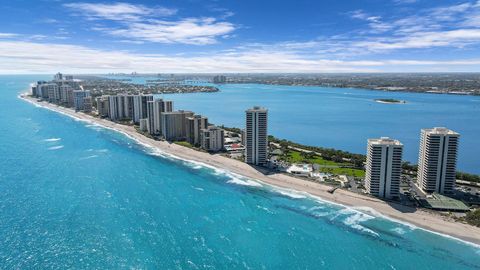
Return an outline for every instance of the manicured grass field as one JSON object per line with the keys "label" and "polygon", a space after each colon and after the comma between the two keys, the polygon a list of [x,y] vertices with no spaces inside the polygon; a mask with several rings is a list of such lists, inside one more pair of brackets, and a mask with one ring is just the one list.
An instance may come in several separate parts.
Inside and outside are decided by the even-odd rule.
{"label": "manicured grass field", "polygon": [[365,175],[364,170],[351,168],[344,168],[346,167],[350,167],[353,165],[350,163],[339,163],[334,161],[326,160],[321,157],[316,155],[311,158],[305,158],[300,152],[296,151],[290,151],[285,155],[282,158],[289,162],[294,163],[311,163],[320,165],[320,171],[322,172],[340,175],[346,175],[356,177],[364,177]]}

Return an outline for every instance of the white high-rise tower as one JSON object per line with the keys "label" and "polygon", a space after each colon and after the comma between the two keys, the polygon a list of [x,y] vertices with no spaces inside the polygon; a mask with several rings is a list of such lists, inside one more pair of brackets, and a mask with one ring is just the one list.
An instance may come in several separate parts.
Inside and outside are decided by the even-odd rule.
{"label": "white high-rise tower", "polygon": [[266,164],[267,160],[268,141],[267,132],[267,109],[259,107],[255,107],[247,110],[246,113],[245,148],[246,146],[245,155],[245,161],[250,164],[258,165],[262,165]]}
{"label": "white high-rise tower", "polygon": [[426,192],[436,192],[442,194],[454,192],[453,191],[455,185],[457,153],[458,149],[459,134],[453,131],[443,127],[437,127],[430,129],[422,129],[421,132],[417,180],[419,187]]}
{"label": "white high-rise tower", "polygon": [[368,193],[375,196],[388,199],[397,198],[399,195],[400,180],[402,169],[402,161],[403,145],[397,140],[391,139],[387,137],[383,137],[379,139],[368,139],[366,172],[365,185]]}

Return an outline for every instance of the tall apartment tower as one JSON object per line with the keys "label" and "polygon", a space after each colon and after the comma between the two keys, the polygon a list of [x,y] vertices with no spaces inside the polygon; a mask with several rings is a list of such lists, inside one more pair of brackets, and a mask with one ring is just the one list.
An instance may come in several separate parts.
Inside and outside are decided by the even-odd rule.
{"label": "tall apartment tower", "polygon": [[150,134],[155,135],[162,135],[162,114],[168,112],[173,112],[173,101],[165,101],[161,99],[151,101],[147,101],[147,113],[146,117],[148,118],[148,130]]}
{"label": "tall apartment tower", "polygon": [[459,134],[453,131],[443,127],[437,127],[430,129],[422,129],[421,132],[417,180],[419,187],[424,191],[429,193],[434,192],[445,194],[452,193],[455,185],[457,155],[459,139]]}
{"label": "tall apartment tower", "polygon": [[245,155],[245,162],[256,165],[265,165],[267,162],[268,138],[267,135],[267,118],[268,110],[264,108],[258,107],[257,106],[246,111],[246,119],[245,142],[246,146]]}
{"label": "tall apartment tower", "polygon": [[206,129],[208,126],[208,118],[200,115],[195,115],[186,119],[186,140],[191,144],[196,146],[201,144],[200,136],[201,132],[202,129]]}
{"label": "tall apartment tower", "polygon": [[133,112],[132,119],[134,123],[139,123],[141,118],[142,119],[147,118],[147,102],[149,101],[153,101],[154,98],[153,95],[134,95],[133,98]]}
{"label": "tall apartment tower", "polygon": [[383,137],[378,139],[368,139],[367,153],[366,172],[365,184],[367,192],[372,195],[377,197],[389,199],[398,198],[399,196],[400,179],[402,170],[402,161],[403,145],[397,140],[391,139],[387,137]]}

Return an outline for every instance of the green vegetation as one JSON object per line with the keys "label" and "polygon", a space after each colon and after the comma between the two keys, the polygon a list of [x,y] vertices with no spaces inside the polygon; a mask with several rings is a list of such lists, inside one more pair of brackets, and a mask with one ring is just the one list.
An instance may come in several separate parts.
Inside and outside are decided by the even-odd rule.
{"label": "green vegetation", "polygon": [[363,169],[354,168],[354,166],[352,163],[344,162],[336,162],[331,160],[327,160],[319,156],[314,153],[310,153],[291,150],[285,150],[284,155],[279,158],[290,163],[301,163],[318,164],[320,172],[328,173],[338,175],[346,175],[361,178],[365,177],[365,173]]}
{"label": "green vegetation", "polygon": [[471,225],[475,226],[480,227],[480,209],[477,209],[468,213],[467,214],[465,218],[466,222],[470,224]]}
{"label": "green vegetation", "polygon": [[457,172],[456,177],[457,179],[467,181],[473,182],[480,183],[480,177],[479,175],[475,175],[461,172]]}
{"label": "green vegetation", "polygon": [[185,141],[175,141],[172,143],[179,145],[190,148],[193,148],[193,146],[189,143]]}
{"label": "green vegetation", "polygon": [[276,137],[269,135],[269,141],[275,143],[280,144],[282,150],[289,148],[287,147],[292,147],[304,149],[310,151],[316,152],[320,154],[323,160],[332,161],[336,163],[343,163],[347,162],[351,164],[356,168],[363,168],[363,164],[366,159],[365,155],[357,154],[350,153],[345,151],[328,148],[317,147],[313,146],[309,146],[300,144],[290,141],[282,139],[274,138]]}

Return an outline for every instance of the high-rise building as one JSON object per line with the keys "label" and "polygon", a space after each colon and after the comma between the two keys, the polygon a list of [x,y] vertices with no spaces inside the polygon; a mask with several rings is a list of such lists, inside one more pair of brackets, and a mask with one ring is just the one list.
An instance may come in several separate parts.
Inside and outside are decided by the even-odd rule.
{"label": "high-rise building", "polygon": [[147,101],[147,110],[148,126],[148,130],[150,134],[155,135],[163,135],[162,130],[162,119],[161,114],[167,112],[172,112],[173,108],[173,101],[165,101],[161,99],[151,101]]}
{"label": "high-rise building", "polygon": [[67,105],[68,103],[68,99],[69,93],[67,92],[72,91],[73,93],[73,88],[71,86],[67,85],[63,85],[59,87],[61,95],[61,103]]}
{"label": "high-rise building", "polygon": [[221,151],[224,147],[224,130],[218,127],[214,126],[209,126],[209,127],[200,131],[200,142],[201,148],[207,151],[211,151],[216,152]]}
{"label": "high-rise building", "polygon": [[[108,97],[109,105],[109,117],[112,121],[125,120],[130,120],[133,112],[133,104],[132,100],[134,99],[126,95],[114,95]],[[132,102],[132,104],[130,107],[130,102]]]}
{"label": "high-rise building", "polygon": [[149,101],[153,101],[154,98],[153,95],[134,95],[133,98],[133,112],[132,119],[134,123],[139,123],[140,119],[147,118],[147,102]]}
{"label": "high-rise building", "polygon": [[216,75],[218,76],[214,76],[213,79],[213,83],[218,84],[226,83],[226,76],[222,75]]}
{"label": "high-rise building", "polygon": [[96,106],[98,114],[101,117],[107,117],[109,114],[109,101],[108,96],[102,96],[96,98]]}
{"label": "high-rise building", "polygon": [[92,112],[93,105],[92,98],[91,96],[87,96],[83,98],[83,112],[88,113]]}
{"label": "high-rise building", "polygon": [[55,73],[54,80],[58,81],[63,80],[63,74],[59,72],[56,74]]}
{"label": "high-rise building", "polygon": [[83,111],[84,109],[84,102],[86,97],[90,97],[90,91],[88,90],[75,90],[74,92],[73,90],[74,107],[76,111]]}
{"label": "high-rise building", "polygon": [[268,112],[267,109],[255,106],[254,108],[246,110],[246,119],[245,142],[246,146],[245,155],[245,162],[256,165],[265,165],[267,162],[268,140],[267,133],[267,116]]}
{"label": "high-rise building", "polygon": [[48,95],[48,101],[52,103],[59,103],[61,99],[59,88],[57,85],[58,84],[46,84],[44,89],[46,88]]}
{"label": "high-rise building", "polygon": [[367,156],[366,169],[365,186],[368,193],[377,197],[391,199],[400,197],[399,196],[400,179],[402,170],[402,161],[403,145],[397,140],[391,139],[387,137],[383,137],[379,139],[368,139]]}
{"label": "high-rise building", "polygon": [[171,141],[177,141],[186,139],[186,118],[194,115],[194,113],[190,111],[186,111],[180,110],[181,111],[165,112],[161,113],[161,134],[166,140]]}
{"label": "high-rise building", "polygon": [[195,115],[186,119],[186,141],[193,145],[200,145],[200,137],[201,131],[202,129],[206,129],[208,126],[208,118],[200,115]]}
{"label": "high-rise building", "polygon": [[424,191],[429,193],[434,192],[442,194],[447,194],[452,193],[455,185],[456,173],[456,166],[459,138],[459,134],[453,131],[443,127],[437,127],[430,129],[422,129],[421,132],[417,180],[419,187]]}

